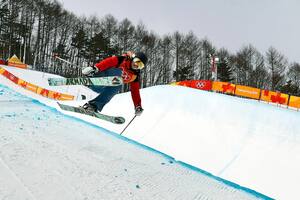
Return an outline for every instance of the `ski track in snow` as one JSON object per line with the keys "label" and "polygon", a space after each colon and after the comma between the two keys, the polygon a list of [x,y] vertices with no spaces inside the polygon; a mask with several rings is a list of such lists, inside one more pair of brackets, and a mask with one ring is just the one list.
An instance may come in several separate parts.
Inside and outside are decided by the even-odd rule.
{"label": "ski track in snow", "polygon": [[126,142],[108,131],[74,118],[66,116],[35,101],[18,94],[5,87],[0,87],[0,190],[0,200],[17,200],[21,199],[36,200],[70,199],[74,200],[93,199],[179,199],[252,199],[263,198],[243,190],[229,185],[193,170],[186,168],[170,158]]}

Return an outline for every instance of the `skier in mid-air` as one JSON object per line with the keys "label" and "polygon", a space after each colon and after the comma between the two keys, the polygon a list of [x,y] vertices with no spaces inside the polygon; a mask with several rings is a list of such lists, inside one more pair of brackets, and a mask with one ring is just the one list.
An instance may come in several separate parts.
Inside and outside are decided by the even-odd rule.
{"label": "skier in mid-air", "polygon": [[[116,76],[122,76],[124,83],[129,83],[130,85],[131,94],[135,110],[135,115],[141,115],[143,111],[139,89],[140,89],[140,70],[143,69],[147,62],[147,56],[142,52],[138,52],[136,53],[132,52],[128,52],[120,56],[113,56],[105,59],[97,63],[93,66],[83,68],[82,73],[83,75],[95,77]],[[101,112],[104,106],[118,93],[121,88],[121,85],[112,87],[108,86],[89,86],[92,90],[100,94],[95,98],[89,101],[81,107],[88,111]]]}

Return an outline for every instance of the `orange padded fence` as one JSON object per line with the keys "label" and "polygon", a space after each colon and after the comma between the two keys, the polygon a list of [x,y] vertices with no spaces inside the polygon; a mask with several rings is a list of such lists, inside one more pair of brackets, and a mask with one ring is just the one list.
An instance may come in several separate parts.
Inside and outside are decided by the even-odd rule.
{"label": "orange padded fence", "polygon": [[299,109],[300,107],[300,97],[294,96],[290,96],[289,105],[291,107],[293,107]]}
{"label": "orange padded fence", "polygon": [[212,81],[208,80],[191,80],[193,81],[189,81],[191,82],[190,87],[202,90],[206,90],[208,91],[212,90]]}
{"label": "orange padded fence", "polygon": [[13,55],[8,61],[7,65],[20,68],[27,69],[27,64],[22,63],[20,59],[15,55]]}
{"label": "orange padded fence", "polygon": [[187,81],[182,81],[174,83],[171,84],[173,85],[177,85],[189,87],[202,90],[206,90],[208,91],[212,90],[212,81],[208,80],[185,80]]}
{"label": "orange padded fence", "polygon": [[188,81],[179,81],[181,82],[177,82],[174,84],[181,86],[190,87],[191,83]]}
{"label": "orange padded fence", "polygon": [[229,94],[234,94],[235,92],[235,86],[236,88],[235,84],[233,84],[226,82],[213,82],[212,86],[212,90],[215,91],[224,93]]}
{"label": "orange padded fence", "polygon": [[219,81],[214,82],[207,80],[192,80],[188,81],[183,81],[172,83],[170,84],[173,85],[177,85],[195,88],[209,91],[211,90],[228,94],[232,94],[238,96],[240,96],[263,101],[275,103],[283,105],[287,105],[294,108],[300,109],[300,97],[294,96],[292,96],[278,92],[271,91],[267,90],[263,90],[256,88],[241,85],[237,85],[226,82],[217,82]]}
{"label": "orange padded fence", "polygon": [[27,64],[18,63],[12,62],[8,62],[8,66],[11,66],[24,69],[27,69]]}
{"label": "orange padded fence", "polygon": [[17,77],[8,71],[2,68],[0,68],[0,74],[2,75],[16,84],[22,87],[27,90],[31,91],[45,97],[58,100],[74,100],[74,96],[72,95],[65,94],[49,90],[38,86],[25,81]]}
{"label": "orange padded fence", "polygon": [[240,85],[236,85],[235,94],[236,95],[249,98],[256,99],[260,99],[260,94],[261,90],[256,88],[245,86]]}
{"label": "orange padded fence", "polygon": [[267,90],[262,90],[261,96],[261,100],[269,102],[276,103],[284,105],[287,105],[288,104],[288,100],[289,96],[288,94],[283,94],[279,92],[275,92]]}
{"label": "orange padded fence", "polygon": [[6,70],[0,67],[0,74],[2,75],[5,71]]}

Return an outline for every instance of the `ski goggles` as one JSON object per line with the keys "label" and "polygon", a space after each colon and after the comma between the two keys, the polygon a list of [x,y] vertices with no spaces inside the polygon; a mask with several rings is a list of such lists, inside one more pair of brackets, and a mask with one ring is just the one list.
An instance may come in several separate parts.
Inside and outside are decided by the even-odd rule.
{"label": "ski goggles", "polygon": [[134,63],[133,66],[133,68],[138,69],[143,69],[144,68],[144,64],[139,58],[135,57],[136,58],[133,58],[132,62]]}

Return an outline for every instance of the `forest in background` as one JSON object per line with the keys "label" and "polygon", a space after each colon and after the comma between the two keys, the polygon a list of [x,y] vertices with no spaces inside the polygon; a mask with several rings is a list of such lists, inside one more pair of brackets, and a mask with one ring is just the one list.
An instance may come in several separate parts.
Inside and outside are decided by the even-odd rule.
{"label": "forest in background", "polygon": [[[208,38],[200,38],[191,31],[187,33],[176,32],[161,36],[150,30],[142,23],[135,25],[128,19],[118,20],[112,15],[107,15],[102,18],[94,16],[80,17],[64,9],[60,3],[55,0],[0,0],[0,59],[7,59],[15,54],[25,63],[31,65],[34,70],[47,72],[69,77],[82,76],[81,71],[82,67],[92,65],[98,61],[113,55],[120,55],[128,51],[142,51],[146,53],[149,61],[142,73],[141,87],[147,87],[160,84],[167,84],[173,81],[191,80],[200,79],[208,80],[212,79],[212,57],[218,57],[217,67],[218,71],[217,80],[264,89],[282,92],[293,95],[300,96],[300,63],[289,61],[282,53],[272,46],[265,52],[260,52],[251,44],[243,46],[236,52],[232,53],[224,47],[217,49]],[[70,62],[70,64],[54,57],[59,57]],[[125,86],[124,91],[128,90]]]}

